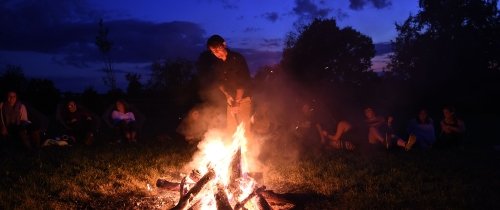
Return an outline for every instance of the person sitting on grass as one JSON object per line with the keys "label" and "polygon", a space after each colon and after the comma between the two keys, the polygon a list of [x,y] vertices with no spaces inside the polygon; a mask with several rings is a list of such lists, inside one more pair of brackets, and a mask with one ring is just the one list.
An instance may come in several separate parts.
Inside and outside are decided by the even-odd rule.
{"label": "person sitting on grass", "polygon": [[17,92],[13,91],[9,91],[7,94],[7,101],[0,103],[0,119],[1,139],[10,143],[15,143],[19,140],[23,146],[28,149],[34,149],[40,147],[41,136],[40,135],[40,129],[36,128],[33,124],[28,118],[28,112],[26,106],[18,100],[17,96]]}
{"label": "person sitting on grass", "polygon": [[382,143],[387,150],[395,145],[403,148],[407,151],[411,149],[414,144],[416,140],[415,140],[414,136],[410,136],[407,142],[405,141],[395,134],[394,127],[394,119],[391,115],[385,118],[377,115],[373,108],[369,106],[364,109],[365,121],[368,127],[368,140],[370,144]]}
{"label": "person sitting on grass", "polygon": [[188,112],[187,116],[183,119],[177,128],[176,131],[184,137],[184,140],[190,144],[195,144],[202,140],[204,136],[204,135],[208,129],[208,125],[207,124],[203,119],[202,113],[200,108],[196,107],[194,108]]}
{"label": "person sitting on grass", "polygon": [[121,100],[117,100],[115,103],[115,107],[111,114],[111,118],[114,126],[116,135],[119,137],[118,142],[121,142],[122,137],[128,143],[133,143],[137,142],[136,136],[137,134],[136,123],[136,119],[134,113],[130,111],[125,101]]}
{"label": "person sitting on grass", "polygon": [[465,135],[465,126],[464,121],[457,117],[455,108],[451,106],[445,106],[442,111],[443,111],[443,118],[440,123],[441,128],[441,132],[439,137],[435,143],[435,145],[438,149],[451,148],[459,146],[463,142]]}
{"label": "person sitting on grass", "polygon": [[97,119],[94,114],[87,110],[82,106],[77,104],[74,100],[70,100],[65,104],[65,108],[57,111],[57,117],[60,122],[66,129],[66,133],[71,136],[76,140],[76,143],[82,143],[86,145],[91,145],[94,141],[94,135],[97,129]]}
{"label": "person sitting on grass", "polygon": [[320,123],[316,124],[316,126],[320,135],[321,141],[322,144],[326,144],[330,147],[336,149],[341,149],[345,148],[347,150],[351,151],[356,148],[352,142],[352,124],[345,120],[341,120],[336,123],[335,129],[329,129]]}
{"label": "person sitting on grass", "polygon": [[421,108],[418,113],[418,114],[415,118],[411,119],[408,125],[408,129],[407,129],[409,136],[414,135],[416,139],[416,143],[418,147],[425,150],[430,149],[435,142],[436,141],[436,137],[433,119],[429,115],[427,109]]}

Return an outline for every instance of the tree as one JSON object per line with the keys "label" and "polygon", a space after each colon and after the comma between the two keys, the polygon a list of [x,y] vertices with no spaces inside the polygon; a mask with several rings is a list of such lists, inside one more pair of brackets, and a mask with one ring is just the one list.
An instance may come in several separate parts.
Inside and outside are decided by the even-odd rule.
{"label": "tree", "polygon": [[56,110],[57,105],[60,99],[60,91],[56,88],[51,80],[45,79],[40,79],[34,78],[30,79],[27,85],[27,89],[25,95],[25,99],[31,103],[35,107],[40,111],[46,114],[53,114]]}
{"label": "tree", "polygon": [[143,91],[143,85],[140,81],[141,77],[141,75],[137,73],[127,73],[125,76],[126,80],[128,81],[127,92],[130,96],[131,95],[135,96],[139,94]]}
{"label": "tree", "polygon": [[25,76],[21,67],[16,65],[6,65],[3,73],[0,77],[0,87],[3,94],[6,91],[14,90],[18,92],[23,92],[26,88],[27,82],[28,84],[28,80]]}
{"label": "tree", "polygon": [[151,69],[152,73],[149,83],[149,87],[154,90],[161,91],[174,91],[185,88],[192,80],[194,72],[194,67],[193,63],[187,60],[183,59],[179,59],[175,60],[165,60],[155,61],[152,65]]}
{"label": "tree", "polygon": [[100,19],[99,23],[99,27],[98,34],[96,37],[95,43],[97,47],[98,47],[104,58],[104,64],[103,71],[105,75],[103,79],[104,84],[109,87],[111,91],[115,91],[117,88],[116,79],[113,68],[109,53],[112,48],[113,44],[108,38],[108,34],[109,32],[108,28],[105,27],[102,19]]}
{"label": "tree", "polygon": [[371,38],[364,35],[349,27],[340,29],[337,25],[335,19],[316,19],[309,25],[305,26],[296,33],[289,33],[283,55],[282,63],[284,70],[290,74],[297,81],[305,87],[331,87],[334,85],[350,85],[359,86],[369,77],[371,64],[371,58],[373,58],[375,53],[373,44]]}
{"label": "tree", "polygon": [[415,15],[410,15],[402,25],[396,24],[398,35],[393,43],[394,53],[388,68],[395,73],[410,81],[416,87],[425,82],[431,90],[438,87],[444,91],[464,92],[471,91],[474,85],[483,83],[495,77],[500,71],[500,18],[497,6],[498,0],[419,0],[420,11]]}

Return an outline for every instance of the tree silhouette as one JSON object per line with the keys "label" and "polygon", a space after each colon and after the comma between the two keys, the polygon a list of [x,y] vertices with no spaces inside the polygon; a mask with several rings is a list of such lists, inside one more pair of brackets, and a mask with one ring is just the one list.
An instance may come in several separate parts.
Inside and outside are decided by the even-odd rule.
{"label": "tree silhouette", "polygon": [[307,87],[329,87],[333,85],[361,85],[370,74],[371,60],[375,53],[373,44],[371,38],[364,35],[349,27],[340,29],[337,25],[335,19],[316,19],[309,25],[305,26],[297,33],[289,33],[283,55],[282,63],[284,70],[303,85]]}
{"label": "tree silhouette", "polygon": [[0,76],[0,87],[2,91],[2,94],[6,92],[7,91],[13,90],[19,92],[25,91],[28,80],[25,76],[21,67],[16,65],[6,65],[3,72]]}
{"label": "tree silhouette", "polygon": [[105,27],[102,19],[100,19],[99,23],[99,27],[98,34],[96,37],[95,43],[97,47],[98,47],[104,58],[104,62],[103,73],[104,71],[105,75],[103,78],[104,84],[109,87],[111,91],[115,91],[117,89],[116,78],[114,72],[114,71],[111,60],[109,56],[109,53],[112,48],[113,44],[108,38],[108,34],[109,32],[108,28]]}
{"label": "tree silhouette", "polygon": [[125,77],[128,82],[127,90],[127,94],[131,95],[132,96],[136,96],[140,94],[143,90],[143,85],[140,81],[141,77],[141,75],[137,73],[127,73],[125,76]]}
{"label": "tree silhouette", "polygon": [[419,0],[420,11],[415,15],[410,15],[404,23],[396,26],[399,35],[393,43],[394,49],[394,54],[388,67],[392,71],[403,78],[408,79],[416,86],[425,82],[429,89],[439,88],[448,91],[462,92],[471,90],[476,84],[480,84],[495,78],[500,69],[500,18],[497,6],[497,0],[486,1],[480,0]]}
{"label": "tree silhouette", "polygon": [[149,88],[154,90],[161,91],[174,91],[186,87],[192,80],[194,72],[194,67],[193,63],[187,60],[183,59],[178,59],[176,60],[165,60],[157,61],[153,62],[151,70],[152,70],[151,77],[149,83]]}

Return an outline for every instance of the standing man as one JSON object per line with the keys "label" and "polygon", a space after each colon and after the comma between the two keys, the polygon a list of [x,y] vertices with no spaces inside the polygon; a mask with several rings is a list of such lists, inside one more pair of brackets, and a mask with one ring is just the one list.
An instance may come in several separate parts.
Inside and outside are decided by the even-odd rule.
{"label": "standing man", "polygon": [[214,68],[216,76],[216,81],[218,88],[225,97],[227,104],[227,117],[226,125],[228,135],[232,135],[240,123],[244,123],[246,136],[249,137],[250,129],[250,125],[251,109],[252,105],[250,88],[251,84],[251,79],[247,63],[244,57],[240,54],[229,50],[224,39],[218,35],[212,35],[207,42],[207,46],[209,50],[217,59],[214,64]]}

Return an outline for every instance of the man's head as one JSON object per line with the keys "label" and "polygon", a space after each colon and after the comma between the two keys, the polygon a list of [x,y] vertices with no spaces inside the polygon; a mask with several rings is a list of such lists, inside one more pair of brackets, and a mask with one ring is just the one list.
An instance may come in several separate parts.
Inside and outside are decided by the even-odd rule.
{"label": "man's head", "polygon": [[69,102],[68,100],[67,106],[67,110],[72,113],[77,111],[77,106],[75,102],[75,101],[70,100]]}
{"label": "man's head", "polygon": [[212,35],[207,41],[207,46],[211,53],[218,58],[225,61],[227,57],[228,52],[227,52],[225,40],[219,35]]}
{"label": "man's head", "polygon": [[17,93],[14,91],[9,91],[7,94],[7,103],[11,106],[13,106],[17,101]]}

